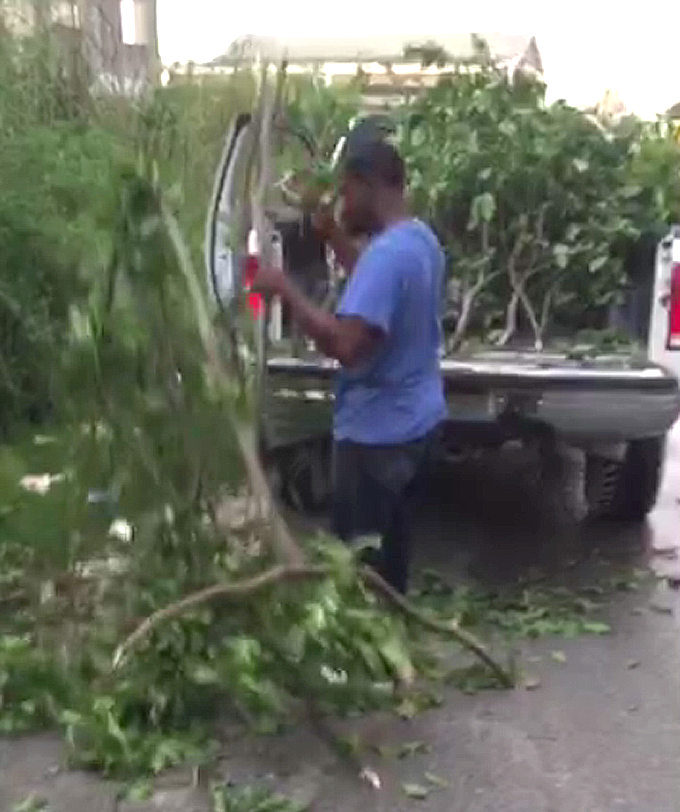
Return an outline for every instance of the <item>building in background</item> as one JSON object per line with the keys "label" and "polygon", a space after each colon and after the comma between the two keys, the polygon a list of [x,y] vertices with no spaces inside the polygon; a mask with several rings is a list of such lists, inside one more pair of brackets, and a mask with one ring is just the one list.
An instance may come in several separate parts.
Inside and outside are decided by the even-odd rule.
{"label": "building in background", "polygon": [[666,112],[665,115],[670,121],[674,128],[676,135],[678,141],[680,142],[680,101],[670,107]]}
{"label": "building in background", "polygon": [[403,63],[405,55],[415,47],[432,49],[437,62],[437,56],[449,56],[454,63],[473,60],[477,54],[475,40],[486,44],[492,57],[499,61],[521,61],[542,73],[542,61],[535,38],[531,36],[493,33],[470,34],[466,32],[461,34],[448,35],[440,34],[414,37],[407,35],[374,35],[326,37],[287,37],[280,40],[272,37],[245,35],[235,39],[224,54],[211,61],[211,65],[231,66],[261,54],[276,60],[285,53],[290,64],[303,66],[308,69],[318,69],[324,66],[349,66],[360,64],[366,68],[373,64],[386,66],[390,64]]}
{"label": "building in background", "polygon": [[2,0],[0,7],[5,25],[15,36],[28,36],[41,29],[50,30],[66,58],[81,57],[89,75],[92,90],[136,94],[158,79],[160,68],[156,15],[156,0],[62,0]]}
{"label": "building in background", "polygon": [[600,120],[604,122],[613,123],[629,115],[629,111],[617,92],[610,89],[607,89],[600,100],[592,108],[588,108],[586,112],[597,117]]}
{"label": "building in background", "polygon": [[175,74],[189,73],[195,78],[225,75],[260,58],[275,60],[286,58],[289,73],[312,73],[321,77],[329,84],[348,83],[361,76],[366,106],[380,108],[399,101],[435,84],[441,74],[452,70],[455,66],[479,64],[480,58],[490,58],[512,72],[521,71],[543,77],[542,58],[535,38],[529,35],[479,34],[464,34],[421,36],[414,39],[406,35],[375,35],[327,37],[287,37],[281,40],[271,37],[248,35],[236,38],[225,53],[205,65],[192,65],[187,68],[175,67]]}

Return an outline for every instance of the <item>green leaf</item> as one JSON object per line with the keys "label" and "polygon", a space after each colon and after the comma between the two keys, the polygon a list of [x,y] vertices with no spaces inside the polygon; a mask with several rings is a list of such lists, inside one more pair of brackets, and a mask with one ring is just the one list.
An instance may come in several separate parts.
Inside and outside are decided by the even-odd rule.
{"label": "green leaf", "polygon": [[48,805],[46,800],[35,795],[31,795],[21,802],[12,807],[11,812],[49,812]]}
{"label": "green leaf", "polygon": [[621,188],[621,194],[623,198],[629,199],[637,197],[641,194],[643,190],[641,186],[634,184],[630,184]]}
{"label": "green leaf", "polygon": [[396,713],[403,719],[409,720],[414,718],[421,710],[416,702],[412,699],[405,697],[399,704],[396,709]]}
{"label": "green leaf", "polygon": [[566,239],[570,242],[574,242],[582,231],[582,226],[576,223],[572,223],[567,227],[566,234]]}
{"label": "green leaf", "polygon": [[437,787],[444,789],[450,786],[448,782],[444,779],[431,772],[426,772],[424,776],[427,781]]}
{"label": "green leaf", "polygon": [[595,273],[601,269],[606,265],[609,260],[609,257],[605,255],[606,256],[600,256],[590,261],[589,266],[588,265],[590,273]]}
{"label": "green leaf", "polygon": [[517,134],[517,129],[515,125],[512,121],[506,119],[500,123],[499,127],[499,131],[505,135],[509,137],[513,137]]}
{"label": "green leaf", "polygon": [[128,802],[143,802],[149,800],[153,794],[153,785],[148,779],[141,779],[130,786],[125,792],[125,800]]}
{"label": "green leaf", "polygon": [[415,783],[403,783],[402,787],[404,794],[411,799],[416,800],[426,800],[430,793],[430,789],[422,785]]}
{"label": "green leaf", "polygon": [[411,684],[415,677],[415,670],[409,653],[403,642],[397,636],[393,636],[381,643],[379,650],[381,655],[391,669],[401,681],[407,684]]}
{"label": "green leaf", "polygon": [[338,744],[345,755],[353,758],[357,758],[361,754],[364,749],[364,744],[362,739],[358,733],[354,732],[338,737]]}
{"label": "green leaf", "polygon": [[569,247],[561,243],[559,243],[553,246],[553,253],[557,266],[562,270],[567,267],[569,259]]}
{"label": "green leaf", "polygon": [[188,676],[191,681],[198,685],[215,685],[220,683],[220,676],[217,670],[213,667],[206,664],[197,664],[188,671]]}
{"label": "green leaf", "polygon": [[565,653],[562,651],[557,650],[551,652],[551,658],[556,662],[561,663],[565,663],[567,660]]}
{"label": "green leaf", "polygon": [[496,202],[494,197],[490,192],[485,192],[476,199],[481,220],[488,223],[492,220],[496,210]]}
{"label": "green leaf", "polygon": [[398,748],[393,745],[382,744],[375,747],[377,753],[384,759],[390,759],[397,758],[399,754]]}
{"label": "green leaf", "polygon": [[430,748],[422,741],[406,742],[400,746],[398,752],[398,758],[403,759],[414,756],[414,755],[427,753]]}
{"label": "green leaf", "polygon": [[380,534],[368,534],[359,537],[352,542],[351,547],[352,551],[357,554],[370,550],[379,550],[382,544],[382,540]]}
{"label": "green leaf", "polygon": [[582,626],[584,632],[592,634],[601,635],[607,634],[611,632],[611,627],[607,623],[594,621],[585,621]]}

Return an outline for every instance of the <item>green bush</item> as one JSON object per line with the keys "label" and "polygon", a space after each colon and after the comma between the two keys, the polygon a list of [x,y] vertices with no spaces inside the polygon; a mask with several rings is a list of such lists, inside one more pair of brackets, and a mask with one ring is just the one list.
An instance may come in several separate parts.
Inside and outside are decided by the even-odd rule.
{"label": "green bush", "polygon": [[107,253],[109,237],[99,224],[103,203],[110,194],[110,178],[117,151],[115,142],[104,132],[65,123],[50,127],[37,125],[25,132],[0,135],[0,274],[0,423],[6,431],[14,421],[43,418],[53,408],[61,358],[66,346],[71,306],[85,296]]}

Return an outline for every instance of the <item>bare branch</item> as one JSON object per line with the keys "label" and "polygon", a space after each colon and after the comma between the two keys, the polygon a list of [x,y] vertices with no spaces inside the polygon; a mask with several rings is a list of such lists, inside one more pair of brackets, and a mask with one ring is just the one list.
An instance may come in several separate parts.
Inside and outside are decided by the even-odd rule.
{"label": "bare branch", "polygon": [[463,629],[454,621],[444,622],[425,613],[419,609],[398,592],[374,571],[368,568],[362,568],[360,575],[371,587],[380,592],[405,615],[431,631],[441,635],[452,637],[464,647],[478,656],[489,668],[504,687],[510,688],[514,687],[514,680],[511,674],[494,660],[483,645],[472,635]]}
{"label": "bare branch", "polygon": [[[251,578],[236,582],[219,584],[196,592],[155,612],[144,620],[123,642],[116,650],[112,664],[114,670],[122,665],[130,651],[151,633],[158,625],[173,619],[198,606],[216,599],[234,600],[247,598],[258,592],[278,583],[288,581],[321,579],[332,575],[333,569],[327,566],[277,566]],[[482,644],[470,633],[460,628],[456,622],[446,622],[433,617],[419,609],[395,590],[378,574],[370,568],[362,567],[356,574],[369,587],[382,595],[405,616],[432,632],[452,638],[479,657],[491,670],[504,687],[513,687],[514,681],[511,674],[493,659]]]}
{"label": "bare branch", "polygon": [[518,291],[514,288],[506,309],[505,327],[503,332],[498,341],[498,346],[506,346],[515,333],[517,326],[517,319],[519,300]]}
{"label": "bare branch", "polygon": [[517,290],[518,296],[528,318],[534,333],[535,345],[535,349],[539,351],[543,349],[542,331],[532,304],[527,294],[523,283]]}
{"label": "bare branch", "polygon": [[482,268],[478,274],[476,281],[464,294],[461,312],[455,327],[454,333],[449,342],[449,348],[452,352],[459,348],[462,343],[468,324],[474,308],[474,304],[475,300],[488,284],[500,275],[503,271],[497,270],[485,276]]}
{"label": "bare branch", "polygon": [[238,582],[218,584],[193,593],[182,599],[156,611],[144,620],[125,640],[116,650],[111,667],[115,670],[124,662],[129,652],[145,638],[158,626],[182,615],[191,609],[216,599],[238,599],[252,596],[255,593],[284,580],[305,580],[322,578],[328,574],[328,567],[293,567],[277,566],[255,576]]}
{"label": "bare branch", "polygon": [[[275,504],[258,454],[254,429],[240,421],[233,409],[227,409],[227,416],[233,428],[246,469],[252,491],[271,523],[271,543],[275,554],[280,562],[292,565],[301,565],[305,559],[302,550],[293,537]],[[229,377],[217,344],[216,334],[211,322],[204,296],[192,267],[188,250],[182,238],[177,222],[167,206],[161,201],[162,215],[180,267],[186,281],[211,377],[218,385],[223,386],[228,383]]]}

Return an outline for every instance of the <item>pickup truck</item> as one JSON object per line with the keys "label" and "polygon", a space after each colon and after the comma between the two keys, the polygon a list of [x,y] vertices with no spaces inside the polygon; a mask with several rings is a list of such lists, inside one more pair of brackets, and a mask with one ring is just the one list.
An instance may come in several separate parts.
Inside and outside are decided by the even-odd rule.
{"label": "pickup truck", "polygon": [[[603,516],[632,521],[642,521],[655,503],[664,460],[666,435],[680,414],[680,395],[676,376],[680,370],[680,229],[676,228],[658,245],[648,353],[644,358],[615,353],[590,357],[585,353],[491,349],[463,356],[442,355],[441,364],[449,410],[441,451],[442,460],[518,442],[536,453],[535,473],[539,487],[558,493],[567,516],[580,520],[588,516]],[[286,315],[275,304],[267,312],[269,339],[261,401],[261,446],[268,468],[282,494],[306,509],[321,506],[329,492],[329,458],[335,365],[304,345],[293,353]],[[233,301],[242,283],[241,267],[248,253],[248,232],[234,226],[243,219],[244,206],[242,180],[251,145],[251,117],[238,115],[227,136],[216,178],[206,235],[206,262],[209,285],[218,306]],[[311,228],[301,227],[299,215],[280,205],[267,210],[267,221],[280,247],[285,269],[319,302],[328,294],[329,272],[325,249]]]}

